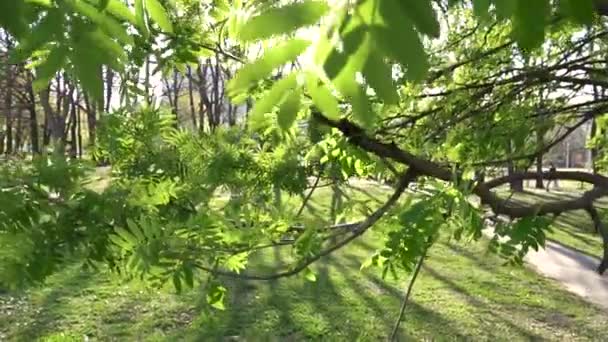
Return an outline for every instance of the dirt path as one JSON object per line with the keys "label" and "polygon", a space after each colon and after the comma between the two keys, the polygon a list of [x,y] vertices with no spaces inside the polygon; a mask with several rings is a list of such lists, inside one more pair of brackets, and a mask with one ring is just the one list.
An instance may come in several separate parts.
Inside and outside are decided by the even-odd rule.
{"label": "dirt path", "polygon": [[608,274],[601,276],[594,270],[599,263],[599,259],[587,255],[571,249],[557,243],[547,241],[545,250],[531,251],[524,260],[539,273],[560,283],[569,291],[578,295],[593,303],[602,307],[608,310]]}

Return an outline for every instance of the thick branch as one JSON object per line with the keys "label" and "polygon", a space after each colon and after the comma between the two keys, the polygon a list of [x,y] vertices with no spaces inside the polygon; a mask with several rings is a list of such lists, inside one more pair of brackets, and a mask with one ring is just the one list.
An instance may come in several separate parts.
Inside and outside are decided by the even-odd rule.
{"label": "thick branch", "polygon": [[[561,172],[547,173],[543,175],[546,179],[558,179],[575,180],[594,184],[595,188],[585,193],[579,198],[570,200],[558,201],[532,205],[516,205],[510,204],[493,193],[491,189],[511,181],[527,179],[534,179],[538,177],[537,173],[522,172],[499,178],[476,186],[472,191],[480,198],[482,203],[490,206],[495,213],[509,216],[513,218],[535,215],[558,214],[567,211],[587,208],[595,200],[608,194],[608,178],[598,175],[582,172]],[[444,181],[450,181],[454,179],[451,169],[404,151],[393,143],[389,144],[380,141],[367,135],[362,128],[345,119],[338,121],[331,120],[318,113],[312,115],[318,120],[341,131],[348,139],[350,143],[368,152],[375,154],[380,157],[390,158],[409,167],[421,175],[432,177]]]}
{"label": "thick branch", "polygon": [[601,217],[598,212],[593,205],[589,205],[586,209],[591,218],[594,223],[596,229],[602,237],[603,243],[603,257],[601,262],[597,270],[601,276],[608,268],[608,230],[601,220]]}

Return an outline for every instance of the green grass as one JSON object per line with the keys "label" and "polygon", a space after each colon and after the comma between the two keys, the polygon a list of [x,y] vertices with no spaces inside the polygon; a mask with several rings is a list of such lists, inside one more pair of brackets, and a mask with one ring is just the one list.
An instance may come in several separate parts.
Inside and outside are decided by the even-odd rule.
{"label": "green grass", "polygon": [[[107,274],[91,274],[72,267],[52,277],[46,286],[29,291],[25,296],[14,299],[0,296],[0,340],[15,341],[32,341],[38,338],[55,341],[65,341],[68,336],[80,341],[85,335],[94,340],[204,341],[221,340],[233,335],[249,341],[281,340],[376,341],[384,339],[393,324],[407,276],[400,281],[382,280],[375,270],[359,271],[359,265],[373,250],[379,237],[373,234],[337,254],[316,264],[317,281],[313,283],[299,277],[270,282],[229,281],[229,297],[227,311],[207,310],[202,297],[194,291],[178,296],[162,291],[151,291],[136,283],[122,285]],[[485,247],[479,244],[467,246],[443,243],[434,247],[417,283],[401,332],[402,338],[445,340],[520,340],[541,339],[564,340],[599,340],[608,321],[607,314],[526,269],[501,266],[501,260],[485,254]],[[255,263],[267,267],[281,262],[281,254],[271,253],[260,257]]]}
{"label": "green grass", "polygon": [[[577,210],[564,213],[560,215],[552,226],[552,231],[548,233],[547,237],[556,242],[599,258],[603,255],[602,238],[596,233],[592,222],[588,214],[583,210]],[[544,190],[530,189],[523,193],[517,193],[513,195],[512,199],[526,203],[539,203],[539,201],[549,201],[562,200],[575,197],[580,195],[582,191],[571,189],[565,190],[563,189],[559,191],[551,190],[549,193]],[[596,202],[596,206],[603,217],[608,217],[608,200],[603,199]],[[502,195],[505,195],[506,191],[501,191]]]}
{"label": "green grass", "polygon": [[[165,289],[153,291],[136,282],[126,283],[118,281],[109,273],[88,273],[73,265],[51,277],[45,285],[14,296],[0,295],[0,341],[82,341],[85,336],[94,341],[211,341],[219,340],[278,341],[324,340],[329,341],[377,341],[385,339],[393,325],[408,276],[403,274],[400,280],[382,279],[377,269],[360,270],[360,264],[382,244],[380,229],[375,228],[361,239],[335,254],[316,263],[317,282],[308,282],[301,276],[269,282],[239,281],[225,278],[229,292],[225,312],[208,308],[201,290],[197,289],[178,296]],[[605,336],[608,315],[604,312],[528,269],[502,266],[504,261],[488,253],[484,242],[465,245],[445,241],[433,247],[417,283],[400,332],[401,340],[509,340],[522,341],[546,339],[553,340],[599,340]],[[269,271],[289,258],[288,253],[270,251],[252,257],[252,264],[259,270]],[[320,215],[326,215],[330,189],[322,188],[310,204]],[[368,186],[362,189],[380,200],[387,192],[378,187]],[[349,195],[358,199],[366,198],[358,190],[350,190]]]}

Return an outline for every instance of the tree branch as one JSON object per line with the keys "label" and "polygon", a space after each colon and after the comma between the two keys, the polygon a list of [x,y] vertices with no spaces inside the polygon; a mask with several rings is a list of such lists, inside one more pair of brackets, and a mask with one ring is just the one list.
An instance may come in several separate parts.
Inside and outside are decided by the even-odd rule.
{"label": "tree branch", "polygon": [[417,177],[417,172],[410,168],[401,178],[392,196],[379,208],[372,214],[354,228],[351,235],[339,242],[322,250],[318,253],[302,261],[292,269],[287,271],[265,275],[242,274],[210,268],[203,265],[197,264],[197,268],[216,275],[251,280],[272,280],[295,275],[307,268],[310,265],[324,256],[328,255],[337,250],[342,248],[355,239],[362,235],[371,227],[382,218],[387,211],[395,204],[411,182]]}

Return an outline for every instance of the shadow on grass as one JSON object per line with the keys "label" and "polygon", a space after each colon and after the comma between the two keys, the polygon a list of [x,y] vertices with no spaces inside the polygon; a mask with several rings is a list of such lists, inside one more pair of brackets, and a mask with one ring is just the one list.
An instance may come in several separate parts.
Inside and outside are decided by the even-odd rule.
{"label": "shadow on grass", "polygon": [[384,200],[378,197],[377,195],[362,187],[357,186],[353,185],[349,185],[348,188],[352,190],[361,194],[362,194],[376,203],[380,203],[380,204],[384,203]]}
{"label": "shadow on grass", "polygon": [[[443,336],[450,337],[450,339],[464,339],[468,336],[464,334],[458,321],[448,319],[443,315],[434,310],[424,307],[416,301],[416,285],[414,285],[412,296],[408,302],[406,311],[400,327],[399,340],[409,341],[414,339],[408,337],[408,329],[411,329],[411,321],[415,321],[417,328],[422,325],[426,327],[425,332],[431,335],[436,335],[436,331],[434,331],[437,327],[441,327]],[[387,294],[396,299],[399,304],[394,307],[390,313],[390,328],[392,328],[399,310],[404,294],[403,290],[390,285],[378,276],[370,274],[365,277],[369,282],[382,291],[382,293]],[[409,277],[403,277],[402,281],[404,289],[409,280]]]}
{"label": "shadow on grass", "polygon": [[467,303],[480,310],[493,313],[494,317],[500,319],[503,323],[521,336],[526,338],[528,340],[542,340],[542,337],[518,325],[513,323],[513,321],[495,310],[493,310],[480,300],[476,298],[467,290],[441,274],[432,267],[425,265],[422,270],[447,286],[455,293],[460,295]]}
{"label": "shadow on grass", "polygon": [[61,274],[63,277],[52,284],[50,288],[35,305],[39,308],[31,317],[31,321],[27,322],[21,322],[20,328],[15,331],[15,336],[24,341],[28,340],[33,341],[39,338],[55,331],[59,321],[63,318],[62,311],[66,308],[68,299],[86,288],[91,284],[92,278],[91,274],[83,271],[78,267],[73,266],[69,268],[67,274]]}

